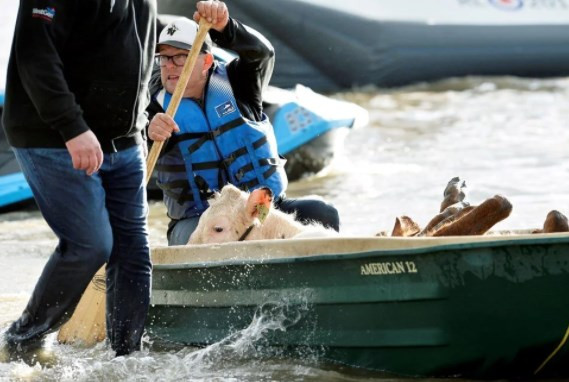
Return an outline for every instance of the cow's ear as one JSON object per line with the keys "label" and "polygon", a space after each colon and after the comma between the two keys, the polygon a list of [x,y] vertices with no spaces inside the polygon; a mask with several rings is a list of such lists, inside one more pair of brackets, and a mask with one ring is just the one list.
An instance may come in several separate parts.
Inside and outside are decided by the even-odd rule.
{"label": "cow's ear", "polygon": [[258,218],[262,223],[267,215],[271,207],[272,202],[273,198],[273,193],[269,188],[263,187],[264,188],[257,189],[251,192],[247,202],[247,212],[251,219]]}

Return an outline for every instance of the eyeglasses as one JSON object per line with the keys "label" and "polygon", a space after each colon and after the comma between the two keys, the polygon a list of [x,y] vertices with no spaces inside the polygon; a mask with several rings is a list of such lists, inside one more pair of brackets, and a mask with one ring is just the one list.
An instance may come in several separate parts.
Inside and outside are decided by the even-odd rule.
{"label": "eyeglasses", "polygon": [[166,66],[168,61],[172,61],[174,65],[179,67],[184,65],[188,56],[187,54],[178,54],[176,55],[171,56],[165,55],[156,55],[155,58],[155,63],[160,66]]}

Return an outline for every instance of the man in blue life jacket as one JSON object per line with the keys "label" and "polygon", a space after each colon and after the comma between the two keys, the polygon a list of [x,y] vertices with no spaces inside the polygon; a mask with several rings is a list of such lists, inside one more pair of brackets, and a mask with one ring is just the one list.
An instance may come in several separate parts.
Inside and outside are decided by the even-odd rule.
{"label": "man in blue life jacket", "polygon": [[[232,184],[244,190],[251,190],[261,187],[269,187],[273,192],[276,208],[289,213],[295,212],[298,220],[303,222],[314,221],[339,231],[339,213],[334,207],[318,198],[286,199],[285,194],[288,181],[279,155],[272,125],[262,110],[262,92],[269,82],[274,66],[274,48],[260,33],[230,17],[225,3],[216,1],[199,1],[192,20],[181,18],[174,20],[163,29],[159,37],[156,60],[160,68],[160,79],[157,75],[151,83],[152,102],[148,110],[153,117],[148,129],[149,139],[156,141],[167,141],[156,166],[158,185],[163,191],[169,217],[168,245],[185,245],[196,227],[200,216],[208,206],[207,199],[226,184]],[[212,27],[202,48],[174,119],[165,113],[198,30],[197,23],[201,17],[206,17]],[[227,64],[216,62],[211,52],[213,41],[220,47],[234,52],[239,56]]]}

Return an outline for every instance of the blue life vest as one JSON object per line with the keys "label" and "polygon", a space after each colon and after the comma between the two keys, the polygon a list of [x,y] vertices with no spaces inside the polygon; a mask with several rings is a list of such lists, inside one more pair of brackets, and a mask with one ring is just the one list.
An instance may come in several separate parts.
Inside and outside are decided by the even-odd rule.
{"label": "blue life vest", "polygon": [[[205,113],[197,102],[188,98],[183,98],[174,119],[181,130],[170,138],[163,155],[158,160],[156,165],[158,185],[163,191],[165,201],[170,218],[177,219],[199,216],[208,206],[207,199],[226,184],[230,183],[244,190],[251,190],[262,187],[270,187],[275,198],[283,195],[288,183],[284,167],[284,160],[279,157],[273,127],[265,114],[260,122],[245,119],[239,110],[224,65],[219,63],[211,75],[205,98]],[[172,96],[162,89],[155,97],[166,111]]]}

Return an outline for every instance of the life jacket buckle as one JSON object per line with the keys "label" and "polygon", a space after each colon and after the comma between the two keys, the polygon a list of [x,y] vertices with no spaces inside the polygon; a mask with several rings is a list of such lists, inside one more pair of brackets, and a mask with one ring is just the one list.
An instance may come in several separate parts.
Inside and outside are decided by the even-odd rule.
{"label": "life jacket buckle", "polygon": [[235,174],[236,175],[234,175],[237,180],[238,181],[242,181],[240,180],[244,177],[245,173],[243,170],[244,169],[242,169],[238,170]]}
{"label": "life jacket buckle", "polygon": [[236,158],[233,154],[232,154],[225,158],[221,161],[222,163],[223,168],[227,170],[232,163],[233,163]]}

